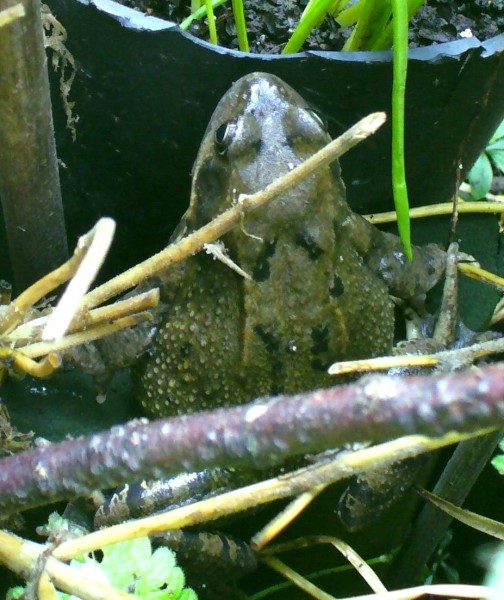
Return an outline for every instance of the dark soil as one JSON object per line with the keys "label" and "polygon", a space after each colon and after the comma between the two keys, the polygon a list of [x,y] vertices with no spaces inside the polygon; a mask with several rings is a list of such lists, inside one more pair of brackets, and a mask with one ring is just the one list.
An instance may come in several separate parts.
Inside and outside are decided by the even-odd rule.
{"label": "dark soil", "polygon": [[[428,4],[421,9],[412,21],[410,29],[410,47],[423,46],[456,40],[471,34],[482,40],[488,39],[504,31],[504,0],[473,0],[464,2],[456,0],[429,0]],[[245,0],[245,13],[251,53],[279,53],[294,29],[308,0]],[[322,25],[311,34],[302,50],[340,50],[350,34],[350,28],[340,28],[332,17],[326,17]],[[123,4],[170,21],[180,22],[189,15],[189,3],[178,0],[120,0]],[[230,1],[216,9],[218,39],[221,46],[238,49],[235,26]],[[206,21],[193,21],[189,32],[202,39],[208,40],[208,29]]]}

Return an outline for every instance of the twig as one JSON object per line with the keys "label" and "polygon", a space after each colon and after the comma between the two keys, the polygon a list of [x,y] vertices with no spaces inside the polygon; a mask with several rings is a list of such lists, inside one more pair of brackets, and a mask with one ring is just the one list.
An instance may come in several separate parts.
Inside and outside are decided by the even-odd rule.
{"label": "twig", "polygon": [[[458,205],[458,210],[459,214],[490,213],[500,213],[504,212],[504,202],[466,202],[460,201]],[[438,204],[428,205],[420,207],[411,208],[409,213],[411,219],[443,215],[451,215],[453,211],[453,202],[447,202]],[[364,215],[367,220],[374,224],[381,224],[395,222],[397,218],[395,211],[390,211],[377,214],[372,214]]]}
{"label": "twig", "polygon": [[110,247],[115,229],[115,221],[110,218],[101,218],[90,232],[78,241],[77,253],[82,245],[88,247],[77,271],[72,278],[56,307],[52,312],[42,334],[42,339],[46,341],[62,337],[66,332],[83,296],[88,290],[102,265]]}
{"label": "twig", "polygon": [[24,6],[20,3],[0,11],[0,27],[4,26],[10,23],[14,20],[18,18],[23,17],[25,14]]}
{"label": "twig", "polygon": [[[45,296],[47,296],[57,288],[73,277],[78,270],[95,238],[95,232],[102,230],[101,224],[102,218],[93,229],[79,238],[76,248],[72,256],[64,263],[37,281],[21,293],[16,299],[12,301],[3,314],[0,326],[0,333],[6,334],[11,331],[22,320],[23,314]],[[109,229],[111,225],[106,224],[106,228]]]}
{"label": "twig", "polygon": [[504,425],[504,363],[458,373],[424,377],[392,378],[381,376],[367,378],[356,384],[288,397],[283,396],[246,405],[153,422],[135,421],[89,438],[62,442],[0,460],[0,509],[7,514],[51,501],[86,494],[95,489],[134,480],[142,472],[142,477],[157,479],[165,475],[217,465],[264,467],[282,462],[289,456],[341,446],[350,441],[378,441],[412,433],[437,436],[449,431],[474,432],[483,428],[496,428]]}
{"label": "twig", "polygon": [[444,350],[433,354],[417,355],[405,355],[378,357],[377,358],[338,362],[329,367],[328,373],[335,376],[350,373],[376,371],[389,369],[395,367],[437,367],[441,365],[468,365],[479,359],[504,352],[504,337],[499,339],[475,344],[454,350]]}
{"label": "twig", "polygon": [[120,318],[109,324],[100,323],[83,331],[68,335],[54,342],[40,342],[24,346],[18,354],[22,354],[27,357],[34,358],[44,356],[50,352],[57,352],[101,338],[126,328],[132,327],[151,318],[151,313],[145,312]]}

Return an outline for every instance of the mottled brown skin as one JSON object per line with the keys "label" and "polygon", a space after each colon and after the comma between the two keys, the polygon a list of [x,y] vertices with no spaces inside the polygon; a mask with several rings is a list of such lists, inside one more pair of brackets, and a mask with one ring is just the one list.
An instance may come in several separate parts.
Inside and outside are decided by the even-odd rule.
{"label": "mottled brown skin", "polygon": [[[334,361],[376,356],[391,351],[394,330],[393,307],[388,291],[407,298],[433,286],[443,271],[444,255],[437,247],[416,248],[414,263],[406,263],[397,237],[380,232],[349,209],[337,161],[313,175],[293,189],[246,217],[243,224],[222,238],[231,257],[252,279],[248,280],[202,252],[178,268],[168,289],[169,309],[151,347],[135,371],[137,395],[147,414],[165,416],[245,402],[263,395],[298,392],[332,384],[326,369]],[[220,101],[211,119],[195,163],[190,206],[177,229],[176,238],[198,228],[231,206],[241,193],[253,193],[261,189],[327,144],[331,139],[319,117],[292,88],[273,75],[256,72],[239,80]]]}

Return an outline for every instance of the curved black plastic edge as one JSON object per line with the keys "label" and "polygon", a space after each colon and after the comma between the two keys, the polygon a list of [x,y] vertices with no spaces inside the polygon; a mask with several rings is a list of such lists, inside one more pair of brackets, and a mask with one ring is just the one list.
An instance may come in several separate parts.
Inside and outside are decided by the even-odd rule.
{"label": "curved black plastic edge", "polygon": [[[80,3],[96,7],[99,11],[107,14],[126,28],[138,30],[155,32],[163,30],[172,30],[196,44],[218,54],[227,53],[238,58],[251,56],[258,57],[266,61],[311,56],[316,56],[323,59],[350,62],[388,62],[392,60],[392,51],[355,52],[307,51],[290,55],[270,54],[259,55],[216,46],[195,37],[179,28],[177,24],[155,17],[150,16],[110,0],[76,0]],[[504,43],[504,33],[482,43],[477,37],[469,37],[450,42],[418,48],[414,48],[409,51],[410,60],[432,61],[451,56],[456,57],[469,49],[481,47],[485,57],[502,50]]]}

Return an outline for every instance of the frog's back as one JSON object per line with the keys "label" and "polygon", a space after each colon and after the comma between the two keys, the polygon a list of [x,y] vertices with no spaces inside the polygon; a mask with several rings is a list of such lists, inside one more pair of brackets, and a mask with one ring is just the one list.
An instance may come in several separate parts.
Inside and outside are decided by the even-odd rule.
{"label": "frog's back", "polygon": [[[207,256],[194,256],[188,264],[174,300],[150,350],[136,373],[138,396],[148,413],[168,415],[247,401],[263,395],[298,392],[332,384],[325,370],[333,361],[379,355],[392,347],[393,312],[385,285],[362,263],[351,238],[351,227],[340,228],[350,214],[346,201],[338,164],[318,171],[268,204],[247,216],[224,240],[233,260],[251,277],[247,279]],[[231,206],[240,193],[253,193],[262,189],[331,141],[320,119],[294,90],[272,75],[254,73],[237,82],[218,105],[206,133],[194,167],[191,203],[178,232],[195,230]]]}

